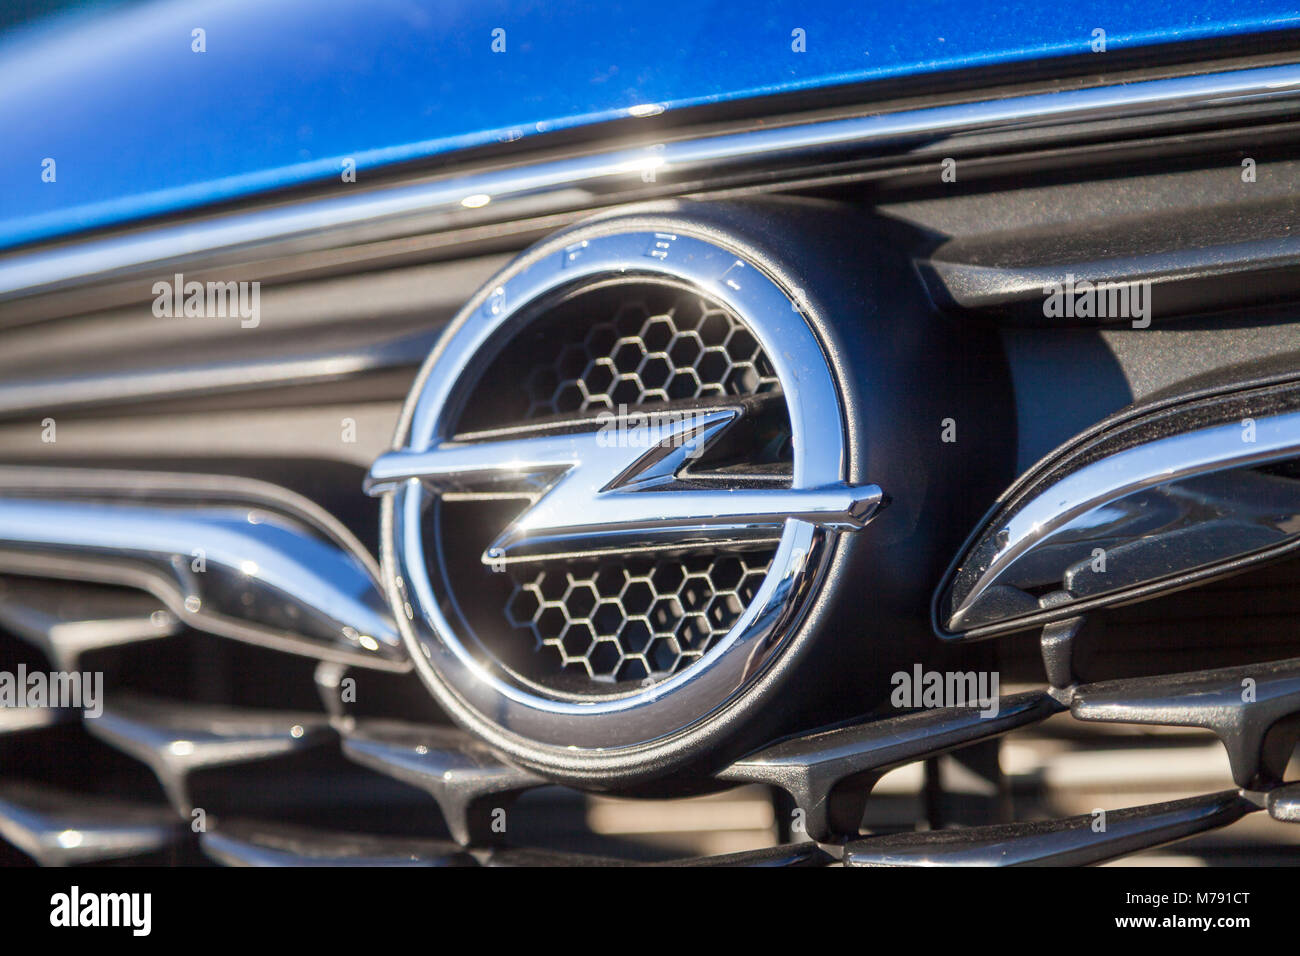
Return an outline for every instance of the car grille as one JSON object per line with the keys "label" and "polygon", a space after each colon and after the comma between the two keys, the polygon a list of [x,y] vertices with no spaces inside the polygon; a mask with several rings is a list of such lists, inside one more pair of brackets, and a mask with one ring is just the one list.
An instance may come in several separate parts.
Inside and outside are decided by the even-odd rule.
{"label": "car grille", "polygon": [[[352,633],[342,644],[307,641],[284,601],[269,634],[235,634],[154,576],[125,581],[111,561],[86,567],[4,537],[0,671],[87,670],[105,675],[104,715],[0,707],[0,831],[8,861],[63,865],[113,861],[241,864],[546,865],[666,862],[730,865],[896,865],[985,862],[1095,863],[1127,858],[1192,863],[1294,862],[1300,802],[1294,756],[1277,781],[1231,766],[1216,737],[1232,738],[1239,712],[1201,698],[1256,679],[1283,720],[1300,711],[1294,560],[1101,614],[1105,625],[1077,636],[1075,686],[1049,688],[1037,633],[979,646],[970,664],[1002,674],[999,714],[988,720],[963,707],[879,712],[774,742],[715,771],[722,794],[625,799],[552,786],[453,727],[381,634]],[[907,245],[934,306],[953,322],[996,326],[1016,391],[1017,472],[1126,405],[1293,367],[1300,352],[1292,237],[1266,209],[1290,209],[1298,131],[1284,101],[1261,101],[1253,111],[1164,115],[1139,131],[1090,117],[939,143],[882,146],[876,139],[838,153],[664,184],[619,199],[689,193],[706,202],[744,185],[787,200],[847,205],[879,241]],[[265,279],[263,334],[150,315],[146,282],[114,274],[79,289],[51,288],[7,305],[0,337],[0,456],[6,465],[0,498],[68,502],[66,470],[167,478],[146,494],[143,479],[76,491],[77,505],[205,514],[216,504],[243,520],[264,509],[343,549],[362,569],[374,564],[378,507],[360,493],[365,467],[387,447],[418,366],[457,307],[530,239],[608,200],[591,201],[475,230],[419,215],[400,238],[339,231],[300,246],[221,251],[192,270]],[[666,678],[695,663],[747,605],[771,555],[759,549],[700,557],[578,561],[560,571],[525,565],[497,577],[490,615],[499,637],[528,652],[535,679],[575,678],[584,689]],[[526,352],[502,354],[499,381],[517,383],[467,405],[462,429],[488,429],[507,421],[774,393],[770,364],[734,315],[678,289],[615,287]],[[1040,321],[1043,278],[1066,274],[1168,284],[1170,312],[1153,328]],[[1216,182],[1239,175],[1241,155],[1222,133],[1259,132],[1259,183],[1227,200]],[[769,474],[788,466],[779,420],[765,442]],[[959,183],[940,183],[937,147],[959,154]],[[232,590],[226,597],[252,615],[267,596]],[[204,490],[230,480],[255,483],[234,499]],[[34,418],[54,421],[58,440],[42,443]],[[1091,827],[1097,806],[1112,811],[1105,835]],[[971,521],[994,501],[970,502]]]}

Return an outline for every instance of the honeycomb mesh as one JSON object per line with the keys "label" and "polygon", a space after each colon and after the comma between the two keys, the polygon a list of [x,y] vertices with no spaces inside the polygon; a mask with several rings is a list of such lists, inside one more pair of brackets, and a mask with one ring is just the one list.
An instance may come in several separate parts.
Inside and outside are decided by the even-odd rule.
{"label": "honeycomb mesh", "polygon": [[594,564],[566,569],[543,570],[517,576],[506,611],[512,626],[530,631],[537,651],[553,655],[560,666],[585,672],[589,678],[604,681],[642,680],[670,675],[699,659],[722,636],[726,634],[752,600],[770,567],[771,551],[740,555],[691,557],[683,559]]}
{"label": "honeycomb mesh", "polygon": [[[474,424],[483,427],[539,417],[575,415],[669,402],[685,403],[780,392],[780,384],[768,357],[746,325],[723,306],[693,292],[666,284],[645,282],[587,291],[557,307],[505,352],[504,364],[491,370],[484,380],[522,382],[523,389],[499,389],[476,407]],[[504,617],[509,627],[536,650],[538,670],[606,683],[661,680],[697,661],[731,628],[753,598],[771,563],[773,547],[754,551],[637,559],[613,558],[556,566],[512,565]]]}
{"label": "honeycomb mesh", "polygon": [[778,380],[769,360],[750,331],[728,311],[695,295],[682,293],[665,303],[644,296],[624,302],[611,318],[592,324],[581,338],[565,345],[555,362],[534,367],[527,379],[528,417],[592,411],[667,401],[751,395],[777,390]]}

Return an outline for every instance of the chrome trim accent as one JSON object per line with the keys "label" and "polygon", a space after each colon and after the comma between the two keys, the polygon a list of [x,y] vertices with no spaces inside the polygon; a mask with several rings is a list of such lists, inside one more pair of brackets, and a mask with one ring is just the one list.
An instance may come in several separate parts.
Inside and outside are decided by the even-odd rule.
{"label": "chrome trim accent", "polygon": [[626,859],[602,857],[553,850],[504,847],[475,852],[482,865],[493,867],[564,867],[614,866],[655,868],[676,867],[721,867],[728,868],[751,867],[821,867],[833,865],[836,859],[813,842],[801,842],[723,854],[644,863]]}
{"label": "chrome trim accent", "polygon": [[1276,821],[1290,823],[1300,823],[1300,783],[1295,783],[1277,788],[1268,792],[1266,800],[1266,804],[1269,815]]}
{"label": "chrome trim accent", "polygon": [[700,488],[679,475],[746,412],[743,406],[659,413],[669,418],[610,434],[613,415],[598,430],[470,443],[447,440],[425,451],[394,451],[379,458],[372,467],[365,488],[370,495],[392,490],[412,478],[439,492],[487,486],[501,488],[509,482],[544,488],[521,514],[485,549],[481,559],[486,565],[588,556],[604,552],[665,550],[690,547],[715,549],[752,540],[777,540],[789,518],[837,531],[860,530],[882,503],[882,491],[877,485],[851,486],[842,482],[817,488],[757,487]]}
{"label": "chrome trim accent", "polygon": [[948,632],[984,637],[1042,623],[1047,604],[1035,595],[1063,591],[1071,600],[1051,603],[1052,619],[1075,615],[1089,607],[1120,601],[1140,591],[1144,597],[1187,584],[1191,574],[1202,579],[1231,564],[1257,559],[1300,545],[1300,480],[1256,470],[1259,466],[1300,457],[1300,410],[1253,418],[1253,440],[1247,441],[1241,422],[1234,421],[1146,441],[1093,460],[1035,487],[1032,483],[1015,504],[999,512],[970,547],[939,598],[938,618]]}
{"label": "chrome trim accent", "polygon": [[[782,867],[824,867],[834,863],[835,859],[815,843],[805,842],[783,844],[758,849],[730,853],[673,860],[644,864],[649,867],[723,867],[728,868],[751,867],[771,868]],[[497,864],[496,854],[491,861]]]}
{"label": "chrome trim accent", "polygon": [[[294,252],[325,248],[331,243],[330,231],[363,224],[374,234],[384,225],[411,233],[441,231],[485,223],[585,209],[640,198],[671,195],[700,189],[700,182],[724,182],[763,166],[764,172],[843,160],[865,152],[940,155],[975,137],[1005,131],[1047,130],[1073,122],[1173,116],[1292,98],[1300,94],[1300,65],[1275,66],[1034,94],[718,135],[511,167],[224,215],[10,255],[0,260],[0,300],[127,275],[163,272],[199,254],[242,253],[272,242],[288,243]],[[650,171],[658,185],[646,186]]]}
{"label": "chrome trim accent", "polygon": [[404,671],[410,667],[380,588],[376,563],[346,529],[312,503],[282,488],[260,482],[224,477],[68,469],[0,467],[0,570],[30,576],[43,576],[126,586],[150,592],[184,623],[203,631],[283,651],[379,669]]}
{"label": "chrome trim accent", "polygon": [[[409,477],[384,495],[383,556],[388,592],[416,667],[436,697],[490,743],[508,753],[519,736],[554,749],[564,760],[582,760],[584,750],[606,760],[622,748],[634,764],[636,747],[698,725],[751,684],[784,649],[822,577],[836,532],[796,517],[786,519],[768,575],[737,622],[698,664],[639,690],[607,697],[556,695],[525,684],[481,652],[446,589],[439,557],[426,553],[425,514],[437,515],[437,495],[421,480]],[[618,233],[605,222],[567,233],[528,254],[471,300],[421,371],[399,424],[394,449],[419,456],[454,439],[462,400],[488,361],[534,316],[532,310],[553,295],[612,277],[663,281],[692,288],[727,307],[745,322],[770,359],[785,394],[793,451],[791,488],[800,490],[833,488],[846,480],[847,459],[844,417],[839,393],[821,346],[793,296],[736,251],[677,228],[670,236],[641,220]],[[719,487],[703,507],[717,509],[731,492]]]}

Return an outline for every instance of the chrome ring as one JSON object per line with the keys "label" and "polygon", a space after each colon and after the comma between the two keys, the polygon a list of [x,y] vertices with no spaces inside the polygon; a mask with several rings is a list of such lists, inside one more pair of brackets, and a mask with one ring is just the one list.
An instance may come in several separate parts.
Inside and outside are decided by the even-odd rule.
{"label": "chrome ring", "polygon": [[[815,594],[829,558],[831,532],[802,520],[788,519],[769,572],[751,603],[726,635],[694,665],[653,685],[626,694],[581,701],[549,696],[522,685],[503,669],[474,652],[451,618],[442,574],[431,574],[422,527],[435,496],[416,478],[385,494],[383,534],[385,577],[403,635],[423,679],[443,702],[467,705],[477,716],[475,730],[508,749],[508,736],[574,753],[636,747],[685,731],[733,701],[780,655]],[[705,236],[641,229],[610,233],[597,224],[563,235],[516,262],[469,303],[425,363],[399,425],[395,449],[419,452],[451,437],[464,395],[487,356],[512,338],[533,305],[557,292],[614,277],[660,279],[683,283],[724,304],[746,324],[770,358],[786,396],[792,432],[794,488],[812,488],[846,480],[847,465],[844,418],[839,392],[818,339],[801,312],[799,300],[759,267],[752,256]]]}

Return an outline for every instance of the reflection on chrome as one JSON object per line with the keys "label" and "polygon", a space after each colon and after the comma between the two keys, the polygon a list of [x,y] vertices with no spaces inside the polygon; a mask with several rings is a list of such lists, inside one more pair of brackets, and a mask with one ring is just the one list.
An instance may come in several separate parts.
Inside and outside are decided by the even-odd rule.
{"label": "reflection on chrome", "polygon": [[374,561],[342,526],[296,495],[265,483],[232,479],[123,472],[79,473],[72,469],[0,469],[0,571],[16,574],[87,581],[136,588],[153,594],[183,622],[199,630],[284,651],[361,666],[403,670],[409,665],[379,583]]}
{"label": "reflection on chrome", "polygon": [[578,431],[555,435],[537,434],[485,442],[446,442],[424,451],[397,450],[381,457],[374,463],[366,486],[371,495],[390,490],[413,477],[440,491],[487,487],[497,494],[512,481],[528,489],[542,488],[533,501],[484,551],[482,562],[570,558],[610,551],[669,549],[693,546],[712,549],[754,540],[778,541],[788,520],[800,520],[837,531],[859,530],[873,517],[883,497],[879,486],[836,483],[814,488],[750,487],[713,488],[693,486],[683,475],[690,463],[745,413],[745,405],[703,410],[678,420],[639,428],[631,448],[613,446],[601,431]]}
{"label": "reflection on chrome", "polygon": [[1049,469],[1047,479],[1029,487],[992,520],[970,548],[939,600],[937,620],[953,636],[983,637],[1031,626],[1046,620],[1039,598],[1064,591],[1071,599],[1056,607],[1052,619],[1102,604],[1159,593],[1275,555],[1300,544],[1300,411],[1252,419],[1249,430],[1236,420],[1148,441],[1099,457],[1084,451],[1074,456],[1087,462],[1071,470]]}

